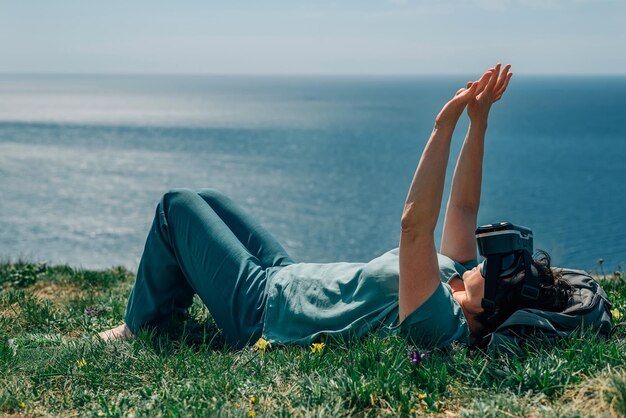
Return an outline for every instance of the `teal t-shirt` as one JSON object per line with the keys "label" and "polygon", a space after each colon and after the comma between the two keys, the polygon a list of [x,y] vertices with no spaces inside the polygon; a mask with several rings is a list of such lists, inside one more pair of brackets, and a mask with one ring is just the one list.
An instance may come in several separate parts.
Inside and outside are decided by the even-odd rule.
{"label": "teal t-shirt", "polygon": [[432,347],[444,347],[455,341],[468,342],[469,330],[462,309],[453,297],[448,283],[454,276],[461,275],[476,262],[461,264],[443,255],[438,255],[441,283],[431,296],[399,325],[398,293],[399,289],[399,255],[397,247],[367,263],[299,263],[269,270],[265,291],[267,296],[263,324],[263,337],[271,343],[308,345],[325,335],[343,338],[358,338],[375,329],[382,334],[400,333],[418,345]]}

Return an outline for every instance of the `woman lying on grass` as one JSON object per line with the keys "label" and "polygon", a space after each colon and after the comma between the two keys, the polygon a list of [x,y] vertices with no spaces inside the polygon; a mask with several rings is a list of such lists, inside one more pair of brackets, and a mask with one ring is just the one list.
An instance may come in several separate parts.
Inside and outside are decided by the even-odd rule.
{"label": "woman lying on grass", "polygon": [[[191,305],[194,293],[199,295],[224,335],[227,344],[234,348],[241,348],[262,338],[272,343],[309,345],[323,336],[346,338],[360,337],[370,332],[401,333],[416,343],[427,346],[445,346],[457,341],[467,343],[489,331],[481,317],[484,280],[477,265],[474,234],[480,198],[484,141],[490,108],[505,92],[511,76],[510,67],[497,65],[477,80],[460,89],[438,114],[433,131],[422,155],[408,193],[402,217],[399,249],[394,249],[367,263],[295,263],[276,240],[230,199],[214,190],[193,191],[182,189],[166,192],[158,206],[139,267],[136,281],[128,302],[124,324],[99,334],[104,341],[130,338],[143,328],[162,326],[174,313],[183,312]],[[435,250],[434,233],[441,205],[452,134],[465,107],[471,122],[456,167],[446,213],[440,254]],[[553,291],[538,306],[554,310],[563,297],[545,256],[542,262],[536,261],[536,271],[549,278]]]}

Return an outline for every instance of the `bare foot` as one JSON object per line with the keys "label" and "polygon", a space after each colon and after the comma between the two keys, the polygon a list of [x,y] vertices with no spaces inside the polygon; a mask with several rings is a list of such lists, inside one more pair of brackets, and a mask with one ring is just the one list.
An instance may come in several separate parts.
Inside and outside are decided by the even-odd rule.
{"label": "bare foot", "polygon": [[120,340],[128,340],[134,338],[133,334],[130,330],[125,323],[117,327],[99,333],[98,336],[102,341],[106,342],[110,342]]}

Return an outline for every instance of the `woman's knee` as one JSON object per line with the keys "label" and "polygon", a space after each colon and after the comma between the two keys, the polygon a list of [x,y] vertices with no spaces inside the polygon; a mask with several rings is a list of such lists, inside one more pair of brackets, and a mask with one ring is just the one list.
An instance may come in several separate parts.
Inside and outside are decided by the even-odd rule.
{"label": "woman's knee", "polygon": [[160,211],[164,217],[171,216],[172,212],[186,212],[192,204],[197,204],[199,197],[210,207],[219,208],[229,204],[229,198],[221,192],[215,189],[206,189],[194,190],[187,188],[174,188],[165,193],[162,198],[160,204]]}
{"label": "woman's knee", "polygon": [[166,192],[162,197],[160,203],[162,213],[170,213],[173,208],[180,207],[186,207],[196,194],[193,190],[186,188],[173,188]]}
{"label": "woman's knee", "polygon": [[226,195],[218,190],[211,188],[205,188],[198,190],[198,194],[210,205],[215,202],[224,201],[228,199]]}

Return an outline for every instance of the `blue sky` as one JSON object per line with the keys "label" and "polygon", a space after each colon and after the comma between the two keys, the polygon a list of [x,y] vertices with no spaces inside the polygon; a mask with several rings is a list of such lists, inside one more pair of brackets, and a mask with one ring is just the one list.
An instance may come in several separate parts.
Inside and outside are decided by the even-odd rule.
{"label": "blue sky", "polygon": [[59,0],[51,1],[0,1],[0,73],[131,73],[308,74],[408,74],[475,73],[497,61],[511,62],[519,74],[626,74],[626,0],[453,0],[237,1],[175,1],[111,0],[103,2]]}

